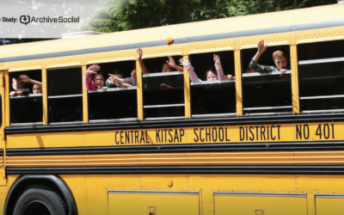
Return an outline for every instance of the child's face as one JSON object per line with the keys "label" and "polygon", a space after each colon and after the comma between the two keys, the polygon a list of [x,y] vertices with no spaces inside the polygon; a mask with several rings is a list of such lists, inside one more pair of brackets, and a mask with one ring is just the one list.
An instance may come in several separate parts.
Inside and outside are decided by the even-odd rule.
{"label": "child's face", "polygon": [[33,94],[38,94],[42,93],[42,91],[41,87],[37,86],[39,85],[34,85],[33,88]]}
{"label": "child's face", "polygon": [[276,57],[275,59],[275,63],[276,67],[280,70],[285,69],[287,69],[288,65],[288,61],[286,57]]}
{"label": "child's face", "polygon": [[105,83],[103,75],[99,74],[98,74],[94,76],[94,82],[96,86],[97,89],[100,89],[104,87]]}
{"label": "child's face", "polygon": [[170,72],[174,70],[166,63],[164,65],[163,63],[162,72]]}
{"label": "child's face", "polygon": [[217,75],[210,71],[208,72],[207,73],[207,81],[209,81],[218,80],[218,79]]}
{"label": "child's face", "polygon": [[21,77],[19,76],[21,75],[17,75],[16,77],[17,83],[17,87],[20,88],[24,88],[25,87],[25,83]]}

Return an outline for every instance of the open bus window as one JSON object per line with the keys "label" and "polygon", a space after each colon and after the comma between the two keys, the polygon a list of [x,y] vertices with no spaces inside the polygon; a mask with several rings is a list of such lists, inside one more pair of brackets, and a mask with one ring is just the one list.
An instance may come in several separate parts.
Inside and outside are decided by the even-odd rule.
{"label": "open bus window", "polygon": [[[206,76],[208,73],[210,71],[217,73],[214,63],[214,53],[194,54],[190,55],[190,62],[193,67],[196,74],[198,78],[202,80],[201,82],[191,82],[191,111],[192,117],[217,116],[235,115],[236,113],[235,81],[233,80],[231,76],[234,76],[234,51],[223,51],[216,53],[220,57],[224,75],[226,76],[226,80],[208,81]],[[228,74],[231,79],[227,79]]]}
{"label": "open bus window", "polygon": [[338,40],[340,41],[320,42],[316,43],[300,44],[298,46],[298,60],[299,58],[298,66],[300,97],[301,111],[305,113],[310,112],[323,112],[344,111],[344,90],[343,86],[344,78],[344,40]]}
{"label": "open bus window", "polygon": [[[98,64],[100,68],[97,75],[92,75],[92,80],[95,84],[99,84],[96,79],[103,79],[105,87],[107,84],[106,92],[102,88],[102,84],[98,85],[94,90],[88,90],[88,100],[89,116],[90,122],[108,121],[119,120],[137,120],[137,98],[136,75],[134,71],[136,62],[134,61],[124,61],[122,62],[117,62]],[[109,74],[115,75],[117,77],[121,79],[127,80],[128,85],[124,86],[118,86],[110,80],[107,83],[107,79],[110,77]]]}
{"label": "open bus window", "polygon": [[[184,89],[183,72],[170,68],[168,72],[162,72],[164,65],[168,59],[167,57],[162,57],[160,58],[148,59],[144,60],[144,62],[150,74],[143,74],[142,78],[143,88],[143,97],[144,117],[147,119],[152,118],[171,117],[176,118],[184,117],[185,110],[184,105]],[[176,63],[183,56],[173,56]]]}
{"label": "open bus window", "polygon": [[[251,70],[249,68],[250,63],[257,51],[257,47],[252,49],[245,49],[241,51],[242,69],[242,79],[243,101],[243,106],[244,114],[250,115],[259,114],[276,114],[291,113],[292,109],[291,76],[290,66],[288,62],[287,72],[283,74],[279,71],[275,71],[261,74]],[[273,58],[273,53],[278,50],[282,51],[286,57],[287,55],[289,63],[290,55],[289,46],[275,46],[273,47],[268,47],[266,51],[261,56],[258,63],[260,65],[275,66]]]}
{"label": "open bus window", "polygon": [[50,69],[47,71],[48,83],[48,113],[49,123],[55,123],[78,122],[82,122],[82,112],[83,114],[82,105],[82,71],[80,66],[76,68],[68,68]]}
{"label": "open bus window", "polygon": [[43,105],[42,100],[42,75],[41,70],[33,70],[31,71],[26,71],[10,73],[9,77],[10,95],[10,117],[11,125],[18,125],[26,123],[35,124],[42,124],[43,115],[42,108]]}

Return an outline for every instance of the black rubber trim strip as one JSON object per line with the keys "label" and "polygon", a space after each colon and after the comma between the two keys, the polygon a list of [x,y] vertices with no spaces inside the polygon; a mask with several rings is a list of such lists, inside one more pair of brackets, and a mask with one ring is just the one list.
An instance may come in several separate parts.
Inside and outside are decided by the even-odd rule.
{"label": "black rubber trim strip", "polygon": [[216,152],[261,151],[296,151],[313,150],[311,151],[320,150],[344,150],[344,142],[281,142],[277,143],[248,143],[240,144],[242,143],[214,144],[194,144],[172,145],[141,145],[117,146],[95,147],[76,147],[54,148],[26,148],[6,149],[6,157],[15,156],[25,156],[62,155],[75,155],[106,154],[125,154],[132,153],[130,154],[141,153],[172,153],[195,152]]}
{"label": "black rubber trim strip", "polygon": [[13,134],[47,133],[58,132],[66,132],[89,131],[119,130],[134,129],[155,129],[159,128],[188,127],[215,126],[258,124],[274,124],[297,123],[325,122],[340,121],[344,121],[344,113],[328,113],[324,114],[305,114],[291,115],[257,116],[230,117],[226,118],[191,119],[155,121],[128,122],[114,123],[102,123],[96,124],[90,123],[70,125],[48,125],[42,126],[20,127],[8,127],[5,129],[6,135]]}
{"label": "black rubber trim strip", "polygon": [[67,174],[71,175],[84,174],[344,174],[344,166],[148,166],[130,167],[126,166],[122,167],[105,167],[100,166],[96,167],[34,167],[30,168],[14,167],[7,167],[7,174],[11,175],[16,174]]}
{"label": "black rubber trim strip", "polygon": [[[234,32],[229,32],[216,34],[197,36],[190,37],[180,38],[175,39],[174,44],[179,44],[195,42],[222,39],[248,36],[270,34],[287,32],[307,30],[322,28],[328,28],[333,27],[344,26],[344,19],[342,20],[337,20],[325,22],[310,23],[297,25],[286,26],[253,30],[242,31]],[[149,42],[128,44],[112,46],[95,48],[86,49],[69,51],[52,53],[48,53],[33,55],[21,56],[4,58],[0,58],[0,62],[7,62],[40,59],[58,57],[78,55],[95,53],[104,52],[124,50],[142,48],[167,45],[165,40],[158,40]]]}
{"label": "black rubber trim strip", "polygon": [[18,196],[16,196],[17,193],[21,193],[26,186],[25,184],[29,181],[35,181],[40,180],[49,181],[49,182],[54,184],[58,187],[62,194],[66,202],[68,209],[68,214],[71,215],[78,215],[78,213],[76,203],[73,195],[71,191],[65,182],[60,178],[56,176],[52,175],[37,175],[35,173],[31,172],[31,174],[35,174],[36,175],[25,175],[17,178],[13,184],[12,185],[7,195],[4,210],[4,214],[7,215],[12,214],[12,208],[17,200]]}
{"label": "black rubber trim strip", "polygon": [[0,156],[4,156],[4,151],[1,147],[0,152]]}

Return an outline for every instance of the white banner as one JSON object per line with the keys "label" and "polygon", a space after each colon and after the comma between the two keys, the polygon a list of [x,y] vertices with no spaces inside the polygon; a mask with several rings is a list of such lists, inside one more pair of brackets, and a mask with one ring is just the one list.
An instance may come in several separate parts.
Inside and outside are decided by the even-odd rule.
{"label": "white banner", "polygon": [[61,38],[61,34],[82,31],[84,26],[96,15],[97,10],[106,4],[107,0],[2,0],[0,3],[0,38]]}

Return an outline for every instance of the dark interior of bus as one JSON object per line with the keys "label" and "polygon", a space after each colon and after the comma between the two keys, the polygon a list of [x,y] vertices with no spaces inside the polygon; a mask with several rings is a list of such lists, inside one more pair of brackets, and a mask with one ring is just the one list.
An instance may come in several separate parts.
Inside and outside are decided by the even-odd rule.
{"label": "dark interior of bus", "polygon": [[[183,73],[175,75],[168,75],[168,73],[164,73],[169,76],[151,77],[142,77],[143,89],[144,118],[148,118],[171,117],[184,117],[184,106],[172,106],[175,105],[184,105],[184,88]],[[162,66],[168,61],[168,57],[161,57],[157,58],[145,59],[144,62],[149,72],[154,73],[160,73],[162,70]],[[178,66],[179,64],[179,60],[183,56],[172,56]],[[169,105],[169,107],[162,107],[160,105]],[[156,105],[160,107],[152,107]]]}
{"label": "dark interior of bus", "polygon": [[[251,49],[245,49],[241,51],[241,60],[243,97],[243,105],[245,114],[249,114],[257,112],[285,112],[290,113],[292,109],[291,108],[292,103],[291,86],[291,78],[290,74],[266,75],[259,75],[259,73],[249,73],[249,64],[253,57],[257,52],[257,48],[253,48]],[[278,46],[268,47],[266,51],[262,54],[259,60],[258,64],[262,65],[275,66],[274,61],[272,57],[275,51],[280,50],[290,59],[290,53],[289,46]],[[288,106],[288,108],[282,109],[260,109],[254,110],[254,108],[265,107],[274,107],[278,108],[279,107]],[[290,70],[290,63],[287,69]],[[246,74],[251,74],[254,76],[246,75]],[[249,110],[245,110],[245,108],[249,108]]]}
{"label": "dark interior of bus", "polygon": [[344,110],[344,89],[343,85],[344,81],[344,40],[301,44],[298,45],[298,57],[299,63],[298,67],[301,110],[303,111],[326,110]]}
{"label": "dark interior of bus", "polygon": [[234,51],[223,51],[221,52],[211,53],[193,54],[189,56],[191,63],[198,78],[204,81],[201,85],[191,85],[191,111],[192,115],[199,115],[235,113],[236,109],[235,82],[225,83],[216,83],[206,82],[206,72],[210,70],[216,71],[214,63],[214,54],[219,55],[223,69],[224,75],[234,75],[235,66],[234,59]]}
{"label": "dark interior of bus", "polygon": [[[137,118],[137,90],[125,90],[125,88],[120,88],[124,90],[118,91],[111,91],[111,87],[105,92],[88,93],[88,97],[89,119],[92,120],[115,119],[132,118]],[[115,62],[98,64],[101,68],[100,72],[103,76],[105,82],[109,75],[107,74],[122,74],[124,79],[125,78],[131,77],[131,72],[135,69],[136,65],[136,61],[123,61],[119,62]]]}
{"label": "dark interior of bus", "polygon": [[[66,122],[78,122],[82,121],[82,83],[83,83],[81,66],[75,68],[55,69],[51,69],[47,70],[48,104],[49,115],[48,119],[50,123]],[[67,96],[74,96],[72,97],[65,97]]]}
{"label": "dark interior of bus", "polygon": [[[10,105],[11,123],[31,123],[42,122],[42,114],[43,116],[42,108],[43,104],[42,101],[42,94],[36,97],[25,97],[27,96],[12,98],[10,100]],[[34,70],[30,71],[26,71],[20,72],[10,73],[9,77],[9,81],[10,91],[14,91],[13,90],[12,84],[13,80],[11,80],[19,75],[27,75],[31,79],[41,82],[42,80],[42,74],[41,70]],[[24,88],[28,90],[30,94],[32,94],[33,84],[29,83],[25,83],[25,87]]]}

